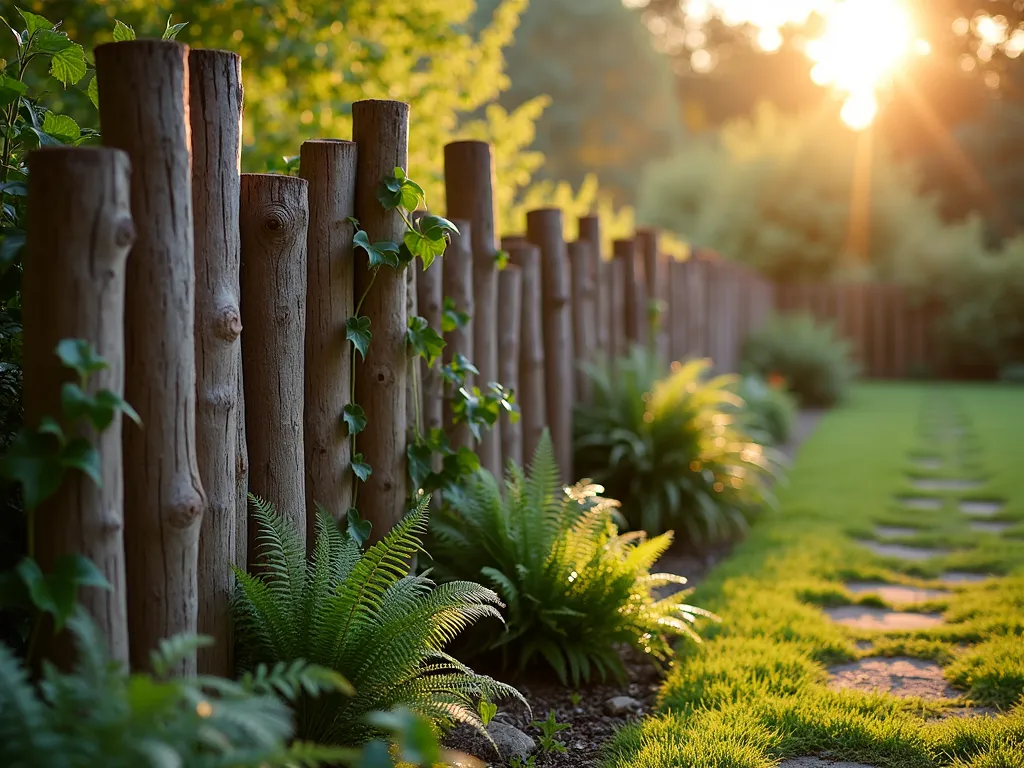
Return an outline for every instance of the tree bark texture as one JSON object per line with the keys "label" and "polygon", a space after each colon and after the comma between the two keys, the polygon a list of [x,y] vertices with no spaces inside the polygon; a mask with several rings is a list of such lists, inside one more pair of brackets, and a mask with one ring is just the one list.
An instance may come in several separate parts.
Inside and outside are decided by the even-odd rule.
{"label": "tree bark texture", "polygon": [[519,270],[521,277],[521,308],[519,366],[519,385],[517,396],[521,414],[522,452],[524,464],[530,462],[547,424],[544,336],[542,322],[542,284],[539,248],[523,242],[509,248],[509,262]]}
{"label": "tree bark texture", "polygon": [[[460,234],[454,235],[443,259],[442,274],[444,297],[452,301],[457,311],[466,313],[470,319],[464,327],[455,329],[445,334],[446,345],[442,352],[444,364],[449,364],[460,354],[469,360],[473,361],[474,343],[475,299],[473,291],[473,256],[471,248],[471,223],[464,220],[453,220]],[[456,389],[450,384],[444,384],[443,424],[452,448],[456,450],[462,447],[473,449],[473,439],[467,423],[454,424],[453,406]],[[470,390],[475,383],[472,375],[466,375],[465,387]]]}
{"label": "tree bark texture", "polygon": [[[498,275],[498,319],[499,373],[502,384],[512,390],[518,399],[519,385],[519,339],[521,323],[521,300],[522,278],[519,267],[509,264]],[[509,414],[503,412],[501,418],[502,425],[501,430],[503,468],[511,461],[519,465],[523,464],[522,447],[522,426],[521,419],[512,419]]]}
{"label": "tree bark texture", "polygon": [[591,242],[584,240],[579,240],[568,244],[568,253],[571,277],[573,342],[573,347],[576,352],[574,369],[575,397],[578,402],[589,402],[591,395],[590,381],[582,366],[592,362],[596,344],[595,309],[595,287],[594,274],[596,270],[596,255]]}

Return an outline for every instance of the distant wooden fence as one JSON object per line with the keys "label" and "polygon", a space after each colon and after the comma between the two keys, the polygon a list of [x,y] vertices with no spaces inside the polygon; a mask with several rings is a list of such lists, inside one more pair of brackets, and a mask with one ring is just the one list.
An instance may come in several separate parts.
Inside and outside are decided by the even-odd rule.
{"label": "distant wooden fence", "polygon": [[934,309],[916,303],[902,286],[872,283],[822,283],[775,285],[775,310],[781,313],[808,313],[820,321],[833,323],[839,335],[850,342],[853,355],[860,367],[862,375],[871,378],[903,378],[941,371],[943,366],[942,351],[935,336],[936,314]]}

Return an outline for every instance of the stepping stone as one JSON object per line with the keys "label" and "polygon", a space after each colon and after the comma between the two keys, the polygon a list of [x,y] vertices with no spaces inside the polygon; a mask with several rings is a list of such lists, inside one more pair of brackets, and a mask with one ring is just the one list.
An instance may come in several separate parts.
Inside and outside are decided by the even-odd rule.
{"label": "stepping stone", "polygon": [[939,510],[942,506],[944,500],[934,497],[900,497],[896,499],[898,504],[908,509],[917,510]]}
{"label": "stepping stone", "polygon": [[859,542],[878,556],[914,561],[921,561],[943,556],[949,554],[949,550],[941,549],[933,549],[921,547],[914,547],[898,544],[889,544],[870,541]]}
{"label": "stepping stone", "polygon": [[882,538],[892,538],[912,536],[918,534],[919,530],[915,528],[907,527],[880,525],[875,525],[875,535]]}
{"label": "stepping stone", "polygon": [[994,577],[991,575],[972,572],[966,572],[951,571],[943,573],[939,578],[939,581],[951,584],[976,583],[985,581]]}
{"label": "stepping stone", "polygon": [[911,485],[916,490],[927,492],[950,491],[961,491],[974,490],[981,487],[983,483],[979,481],[959,479],[935,478],[911,478]]}
{"label": "stepping stone", "polygon": [[958,695],[946,682],[941,667],[933,662],[907,657],[881,658],[875,657],[837,666],[830,669],[831,679],[828,686],[834,690],[851,689],[865,692],[888,693],[901,698],[916,697],[934,700],[955,699]]}
{"label": "stepping stone", "polygon": [[778,768],[875,768],[866,764],[843,761],[838,762],[817,757],[800,757],[787,760],[779,764]]}
{"label": "stepping stone", "polygon": [[942,712],[938,719],[980,717],[998,717],[999,711],[992,707],[959,707],[957,708],[949,709]]}
{"label": "stepping stone", "polygon": [[970,528],[975,531],[994,534],[998,535],[1010,528],[1014,527],[1014,523],[993,521],[970,521]]}
{"label": "stepping stone", "polygon": [[1000,500],[962,500],[959,504],[960,511],[965,514],[978,517],[989,517],[993,516],[1002,510],[1004,502]]}
{"label": "stepping stone", "polygon": [[861,606],[842,606],[826,609],[827,615],[835,622],[843,626],[868,630],[913,631],[933,628],[943,624],[942,615],[893,611],[886,609]]}
{"label": "stepping stone", "polygon": [[883,582],[852,582],[846,584],[846,588],[855,594],[875,594],[888,603],[896,605],[913,605],[944,598],[950,594],[947,590],[930,589],[891,584]]}

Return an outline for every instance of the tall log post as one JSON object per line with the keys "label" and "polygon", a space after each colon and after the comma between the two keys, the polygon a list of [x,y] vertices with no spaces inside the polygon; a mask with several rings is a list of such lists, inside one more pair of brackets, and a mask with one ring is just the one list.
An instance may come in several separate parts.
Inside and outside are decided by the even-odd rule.
{"label": "tall log post", "polygon": [[545,357],[546,403],[548,424],[556,458],[563,480],[567,482],[573,474],[572,424],[574,397],[572,321],[570,307],[571,292],[566,244],[563,238],[562,212],[557,209],[543,209],[527,212],[528,238],[541,250],[542,304]]}
{"label": "tall log post", "polygon": [[[444,364],[449,364],[460,354],[473,361],[475,309],[473,286],[473,256],[471,242],[471,223],[464,220],[454,220],[453,224],[458,228],[459,234],[452,236],[450,244],[442,261],[442,281],[444,298],[452,300],[457,311],[466,313],[471,320],[463,327],[454,329],[445,334],[446,345],[442,352]],[[473,439],[468,425],[464,423],[454,424],[453,403],[455,392],[451,385],[445,385],[443,393],[443,427],[454,450],[464,447],[473,449]],[[465,386],[469,389],[474,385],[473,376],[467,374]]]}
{"label": "tall log post", "polygon": [[613,258],[621,264],[621,281],[616,289],[623,293],[623,315],[621,321],[625,336],[627,350],[629,345],[642,343],[644,337],[643,332],[646,314],[642,307],[645,293],[643,282],[643,263],[639,257],[635,239],[621,239],[614,242]]}
{"label": "tall log post", "polygon": [[227,677],[233,673],[230,601],[234,585],[232,565],[244,568],[247,563],[236,561],[237,505],[236,461],[241,320],[239,306],[239,273],[240,253],[239,212],[242,105],[241,59],[236,53],[194,49],[189,53],[190,113],[193,155],[192,186],[194,221],[196,290],[195,342],[197,385],[196,440],[200,476],[207,496],[199,543],[198,580],[198,632],[213,638],[213,644],[198,650],[198,673]]}
{"label": "tall log post", "polygon": [[668,320],[669,356],[671,360],[682,361],[687,355],[687,338],[688,328],[686,299],[686,291],[687,263],[672,259],[668,263],[668,290],[669,294],[668,307]]}
{"label": "tall log post", "polygon": [[[501,383],[513,391],[517,399],[519,395],[520,336],[522,305],[522,277],[519,267],[509,264],[498,275],[498,317],[499,373]],[[523,462],[522,439],[522,424],[520,419],[513,419],[503,412],[501,432],[503,465],[513,462],[521,466]]]}
{"label": "tall log post", "polygon": [[589,402],[591,394],[590,387],[590,380],[584,371],[582,365],[592,362],[596,346],[595,309],[595,253],[592,244],[585,240],[579,240],[568,244],[568,255],[570,263],[571,283],[571,300],[573,335],[573,348],[576,353],[574,370],[575,378],[575,399],[580,402]]}
{"label": "tall log post", "polygon": [[246,412],[244,397],[244,387],[241,346],[238,348],[238,370],[237,391],[238,405],[235,461],[236,507],[235,561],[247,566],[249,549],[248,542],[248,515],[249,467],[248,448],[245,427]]}
{"label": "tall log post", "polygon": [[346,337],[346,322],[354,313],[354,259],[352,242],[355,230],[349,219],[355,212],[357,146],[354,142],[313,140],[302,143],[300,159],[300,175],[308,184],[309,224],[307,234],[304,409],[303,428],[307,514],[313,517],[316,504],[322,505],[336,520],[342,520],[352,504],[355,477],[351,470],[351,443],[343,417],[344,408],[352,402],[352,348]]}
{"label": "tall log post", "polygon": [[[126,272],[125,339],[125,397],[139,412],[145,429],[124,428],[125,484],[125,545],[131,665],[136,669],[148,668],[150,651],[166,636],[197,630],[198,600],[197,569],[201,520],[206,502],[198,470],[196,444],[196,375],[194,345],[195,284],[187,46],[169,41],[142,40],[101,45],[95,50],[103,143],[127,151],[133,168],[131,202],[137,237]],[[183,659],[174,671],[187,675],[196,674],[195,654]]]}
{"label": "tall log post", "polygon": [[[416,286],[418,311],[433,329],[441,331],[443,316],[443,264],[448,258],[447,254],[443,260],[434,263],[429,269],[423,270],[420,262],[417,262]],[[440,372],[440,361],[435,361],[433,366],[427,367],[424,360],[421,367],[422,413],[423,427],[425,431],[443,428],[444,422],[444,382]],[[440,456],[435,456],[435,470],[440,470]]]}
{"label": "tall log post", "polygon": [[592,215],[579,218],[578,222],[579,240],[590,242],[594,255],[593,275],[594,289],[593,313],[595,351],[592,359],[596,360],[609,355],[611,347],[610,343],[612,320],[610,311],[612,287],[610,281],[610,272],[607,261],[603,257],[603,243],[599,216]]}
{"label": "tall log post", "polygon": [[[445,145],[444,154],[447,214],[451,218],[465,219],[471,223],[473,262],[473,289],[476,312],[473,323],[475,364],[479,372],[478,386],[485,391],[489,383],[499,380],[496,312],[498,296],[495,256],[498,250],[496,238],[496,182],[492,148],[488,143],[480,141],[460,141]],[[489,431],[484,432],[478,448],[481,466],[497,476],[502,476],[500,421]]]}
{"label": "tall log post", "polygon": [[[372,522],[371,541],[378,541],[405,515],[408,498],[406,443],[407,439],[408,357],[406,335],[408,322],[407,299],[407,275],[387,267],[378,268],[375,276],[364,253],[356,257],[355,279],[356,301],[362,300],[361,315],[369,319],[372,338],[365,360],[355,360],[355,402],[365,410],[368,426],[358,437],[356,451],[373,470],[365,482],[356,486],[355,499],[363,518]],[[359,148],[357,165],[355,213],[371,242],[385,241],[402,242],[406,227],[399,210],[385,211],[377,197],[377,189],[384,178],[393,175],[395,167],[408,168],[409,106],[401,101],[365,100],[353,104],[353,137]]]}
{"label": "tall log post", "polygon": [[[660,252],[660,240],[659,233],[656,229],[646,228],[636,230],[637,246],[642,258],[644,271],[646,302],[644,309],[646,326],[649,334],[648,342],[652,350],[656,351],[661,361],[667,361],[668,355],[667,315],[668,289],[668,268],[666,260]],[[658,312],[658,327],[653,327],[654,312]]]}
{"label": "tall log post", "polygon": [[[242,346],[246,431],[249,462],[249,487],[254,494],[274,504],[281,515],[310,541],[314,530],[314,517],[306,514],[303,425],[303,385],[307,266],[308,184],[304,179],[272,174],[242,174],[240,221],[242,257],[241,278],[242,318],[245,329]],[[249,565],[258,563],[258,529],[249,521]]]}
{"label": "tall log post", "polygon": [[[124,310],[126,261],[134,236],[130,202],[130,161],[123,151],[99,148],[55,148],[36,151],[29,155],[27,250],[22,285],[24,339],[23,370],[25,422],[34,429],[44,416],[61,416],[61,384],[73,377],[54,353],[62,338],[86,339],[108,365],[90,377],[88,392],[93,395],[102,388],[121,396],[124,376]],[[127,666],[129,649],[123,532],[124,526],[121,416],[119,412],[107,430],[98,435],[90,427],[81,431],[99,452],[102,483],[97,484],[82,472],[69,472],[57,492],[34,511],[35,554],[44,572],[51,573],[60,556],[78,553],[90,559],[103,573],[112,589],[82,588],[78,598],[105,638],[112,659]],[[72,665],[72,645],[64,636],[38,650],[66,670]]]}
{"label": "tall log post", "polygon": [[542,319],[542,284],[539,248],[524,242],[508,246],[509,262],[519,270],[521,277],[521,310],[519,364],[519,386],[517,398],[521,413],[520,426],[522,437],[522,454],[524,462],[530,462],[547,425],[545,366],[545,352]]}

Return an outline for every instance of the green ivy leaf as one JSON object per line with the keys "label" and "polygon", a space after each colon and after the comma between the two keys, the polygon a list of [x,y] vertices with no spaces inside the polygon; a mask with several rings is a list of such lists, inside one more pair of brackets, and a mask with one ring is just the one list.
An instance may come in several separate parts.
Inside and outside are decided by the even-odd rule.
{"label": "green ivy leaf", "polygon": [[6,106],[14,101],[19,97],[27,95],[28,87],[22,82],[3,73],[0,77],[0,106]]}
{"label": "green ivy leaf", "polygon": [[459,352],[448,364],[442,366],[441,371],[442,378],[446,381],[457,386],[462,386],[465,382],[467,375],[478,375],[479,371],[469,359]]}
{"label": "green ivy leaf", "polygon": [[94,373],[108,368],[108,364],[95,351],[90,343],[83,339],[75,339],[64,339],[59,342],[56,349],[56,353],[65,367],[72,369],[81,377],[85,378]]}
{"label": "green ivy leaf", "polygon": [[50,55],[58,53],[74,45],[66,33],[56,31],[49,29],[45,29],[38,32],[33,39],[32,44],[32,51]]}
{"label": "green ivy leaf", "polygon": [[169,15],[165,30],[162,37],[163,40],[175,40],[180,31],[185,28],[188,24],[187,22],[175,24],[172,25],[171,21],[172,17]]}
{"label": "green ivy leaf", "polygon": [[391,241],[383,241],[375,243],[371,243],[365,230],[359,230],[353,238],[353,245],[367,252],[369,259],[369,267],[374,268],[385,265],[397,268],[399,264],[399,245]]}
{"label": "green ivy leaf", "polygon": [[351,508],[346,511],[347,530],[350,537],[361,547],[368,541],[372,531],[372,523],[368,520],[363,520],[360,514],[356,508]]}
{"label": "green ivy leaf", "polygon": [[349,436],[358,434],[364,430],[367,424],[367,419],[364,410],[360,405],[352,403],[345,406],[343,410],[343,420],[347,427]]}
{"label": "green ivy leaf", "polygon": [[505,250],[498,250],[493,257],[497,271],[501,271],[505,270],[509,263],[510,254]]}
{"label": "green ivy leaf", "polygon": [[44,17],[24,10],[19,8],[18,12],[22,17],[26,24],[26,28],[29,36],[40,30],[51,30],[55,25]]}
{"label": "green ivy leaf", "polygon": [[372,468],[369,464],[365,462],[364,457],[362,453],[358,453],[353,456],[351,464],[353,472],[361,481],[365,482],[372,473]]}
{"label": "green ivy leaf", "polygon": [[450,221],[443,217],[432,215],[425,215],[420,218],[417,223],[420,231],[426,238],[433,241],[446,239],[450,234],[459,234],[458,228]]}
{"label": "green ivy leaf", "polygon": [[60,631],[77,608],[79,588],[83,586],[97,587],[109,590],[111,586],[105,577],[89,559],[77,553],[63,555],[55,559],[53,573],[44,574],[32,558],[24,558],[17,566],[17,573],[27,588],[31,599],[36,608],[53,616],[56,631]]}
{"label": "green ivy leaf", "polygon": [[58,115],[52,112],[47,111],[44,116],[42,124],[42,130],[66,144],[74,144],[81,136],[81,130],[77,123],[70,117],[63,115]]}
{"label": "green ivy leaf", "polygon": [[116,42],[136,41],[136,34],[133,28],[119,20],[115,19],[115,26],[113,32],[113,40]]}
{"label": "green ivy leaf", "polygon": [[447,246],[446,239],[434,240],[429,239],[415,229],[409,229],[404,236],[404,243],[411,253],[421,259],[424,270],[428,269],[437,257],[442,256]]}
{"label": "green ivy leaf", "polygon": [[414,354],[425,359],[428,366],[432,366],[435,360],[440,356],[445,344],[442,338],[434,329],[430,327],[426,319],[415,315],[408,320],[407,340]]}
{"label": "green ivy leaf", "polygon": [[458,310],[454,300],[450,297],[445,297],[443,301],[442,316],[442,333],[449,333],[461,328],[466,327],[471,319],[469,314]]}
{"label": "green ivy leaf", "polygon": [[86,75],[87,67],[84,48],[77,43],[54,54],[51,58],[50,74],[66,87],[76,84]]}
{"label": "green ivy leaf", "polygon": [[25,509],[34,509],[57,491],[63,478],[64,467],[57,457],[60,447],[60,443],[53,434],[23,429],[14,439],[7,451],[0,459],[0,475],[21,484]]}
{"label": "green ivy leaf", "polygon": [[26,243],[26,233],[22,230],[12,229],[8,229],[0,240],[0,268],[6,268],[17,261]]}
{"label": "green ivy leaf", "polygon": [[67,468],[78,469],[88,475],[99,487],[102,483],[100,460],[100,456],[90,441],[83,437],[77,437],[67,442],[60,452],[59,459],[62,465]]}
{"label": "green ivy leaf", "polygon": [[372,334],[370,330],[371,321],[368,317],[362,316],[356,316],[346,319],[346,336],[360,354],[361,359],[365,361],[367,351],[372,338]]}
{"label": "green ivy leaf", "polygon": [[409,179],[405,179],[402,183],[401,190],[400,201],[403,208],[407,211],[414,211],[425,205],[425,193],[421,186]]}
{"label": "green ivy leaf", "polygon": [[378,186],[377,191],[377,199],[385,210],[394,210],[401,204],[402,194],[402,181],[394,176],[388,176],[383,179]]}
{"label": "green ivy leaf", "polygon": [[98,109],[99,105],[98,78],[94,75],[87,88],[87,94],[94,107]]}
{"label": "green ivy leaf", "polygon": [[421,442],[414,442],[407,446],[408,469],[414,488],[419,489],[424,487],[428,478],[432,471],[432,465],[433,453],[428,445]]}

